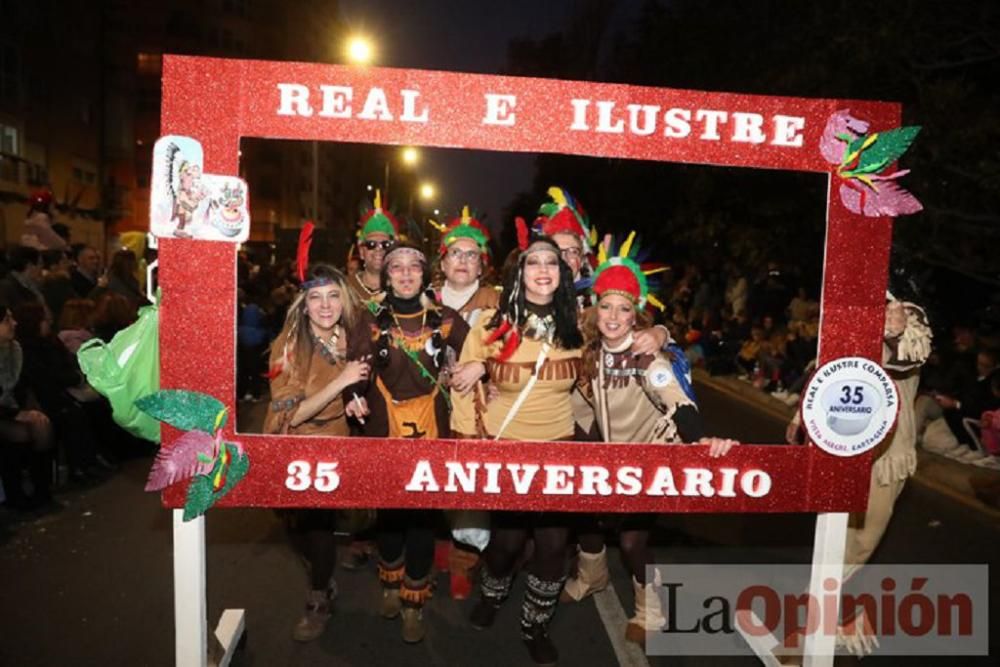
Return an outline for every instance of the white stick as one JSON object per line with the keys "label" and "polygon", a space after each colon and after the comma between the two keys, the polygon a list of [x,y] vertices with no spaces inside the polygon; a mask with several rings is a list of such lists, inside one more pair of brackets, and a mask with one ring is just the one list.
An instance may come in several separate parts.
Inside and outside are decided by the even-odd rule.
{"label": "white stick", "polygon": [[363,425],[365,424],[365,420],[361,414],[363,407],[358,396],[356,392],[352,392],[353,400],[355,404],[359,411],[358,417],[358,421]]}

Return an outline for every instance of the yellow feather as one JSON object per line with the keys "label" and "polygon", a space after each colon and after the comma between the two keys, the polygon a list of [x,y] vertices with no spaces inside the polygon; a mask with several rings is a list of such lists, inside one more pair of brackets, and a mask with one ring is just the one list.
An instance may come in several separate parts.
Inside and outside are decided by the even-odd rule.
{"label": "yellow feather", "polygon": [[636,234],[633,230],[629,235],[626,240],[622,245],[619,251],[619,257],[627,257],[630,250]]}
{"label": "yellow feather", "polygon": [[461,224],[468,225],[471,218],[469,211],[468,205],[464,205],[462,210],[461,217]]}
{"label": "yellow feather", "polygon": [[606,249],[604,244],[598,245],[598,264],[604,264],[607,260],[607,254]]}
{"label": "yellow feather", "polygon": [[647,276],[656,274],[662,272],[667,271],[670,267],[660,267],[649,270],[642,271]]}
{"label": "yellow feather", "polygon": [[596,226],[591,226],[589,234],[589,242],[591,246],[596,245],[598,240],[598,234]]}
{"label": "yellow feather", "polygon": [[380,190],[376,189],[374,201],[374,208],[377,210],[381,210],[381,203]]}
{"label": "yellow feather", "polygon": [[656,296],[652,294],[647,294],[647,301],[652,305],[661,311],[665,310],[665,306]]}
{"label": "yellow feather", "polygon": [[555,186],[552,186],[547,190],[547,194],[561,207],[565,207],[567,205],[567,201],[563,192],[561,189]]}
{"label": "yellow feather", "polygon": [[445,233],[447,229],[446,225],[441,224],[432,219],[428,219],[428,223],[435,229],[441,233]]}

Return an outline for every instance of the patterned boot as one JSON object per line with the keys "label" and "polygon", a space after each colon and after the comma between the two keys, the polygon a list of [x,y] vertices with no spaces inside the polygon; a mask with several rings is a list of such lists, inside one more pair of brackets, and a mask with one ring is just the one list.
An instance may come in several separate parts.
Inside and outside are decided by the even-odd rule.
{"label": "patterned boot", "polygon": [[480,577],[480,584],[481,596],[470,615],[470,621],[473,627],[481,630],[492,626],[499,608],[509,594],[512,581],[512,575],[501,577],[494,576],[489,572],[488,568],[484,568]]}
{"label": "patterned boot", "polygon": [[565,579],[550,581],[543,580],[530,573],[527,577],[527,585],[521,611],[521,630],[522,638],[534,663],[538,665],[548,666],[555,665],[558,660],[558,652],[548,634],[548,625],[554,614]]}

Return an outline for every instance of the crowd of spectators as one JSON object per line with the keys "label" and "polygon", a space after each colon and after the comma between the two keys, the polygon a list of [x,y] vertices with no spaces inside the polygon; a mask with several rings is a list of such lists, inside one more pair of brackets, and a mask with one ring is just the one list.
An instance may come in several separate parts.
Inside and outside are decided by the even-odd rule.
{"label": "crowd of spectators", "polygon": [[[714,272],[691,264],[671,273],[663,288],[672,335],[678,340],[692,366],[705,368],[710,374],[735,376],[790,406],[798,405],[802,389],[815,368],[819,327],[818,291],[802,281],[790,279],[776,263],[770,263],[756,275],[748,275],[732,263]],[[918,438],[925,449],[973,465],[1000,469],[1000,336],[973,322],[960,322],[949,331],[938,329],[931,357],[923,368],[916,407]]]}
{"label": "crowd of spectators", "polygon": [[674,337],[681,343],[692,366],[705,368],[712,375],[733,375],[793,406],[815,360],[819,325],[819,303],[809,287],[799,284],[791,284],[776,263],[769,263],[759,275],[748,275],[732,263],[717,271],[707,271],[693,265],[685,267],[667,285],[668,294],[666,315]]}
{"label": "crowd of spectators", "polygon": [[139,281],[137,258],[131,250],[116,250],[105,269],[100,250],[85,244],[73,244],[65,226],[49,224],[47,229],[62,242],[46,245],[45,218],[33,210],[32,232],[22,239],[22,244],[0,249],[0,500],[13,511],[41,512],[61,509],[63,503],[52,496],[61,489],[99,484],[113,474],[122,458],[148,452],[150,448],[113,423],[109,402],[87,385],[75,355],[80,346],[94,337],[107,341],[136,319],[138,309],[147,302]]}

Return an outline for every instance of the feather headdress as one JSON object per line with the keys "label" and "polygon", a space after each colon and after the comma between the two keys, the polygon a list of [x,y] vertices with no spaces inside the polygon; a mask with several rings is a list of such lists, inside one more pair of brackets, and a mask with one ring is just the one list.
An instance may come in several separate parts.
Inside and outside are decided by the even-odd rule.
{"label": "feather headdress", "polygon": [[534,226],[547,236],[562,233],[572,234],[581,238],[584,254],[591,254],[597,242],[596,230],[591,226],[589,217],[581,204],[567,191],[557,186],[548,187],[547,193],[552,201],[543,204],[539,209]]}
{"label": "feather headdress", "polygon": [[391,240],[399,236],[401,224],[398,218],[387,209],[383,209],[381,199],[380,191],[376,188],[373,207],[368,208],[367,203],[362,208],[359,223],[358,237],[363,240],[372,233],[385,233]]}
{"label": "feather headdress", "polygon": [[427,221],[442,234],[438,253],[443,256],[454,242],[462,237],[475,242],[483,256],[484,261],[488,259],[490,234],[486,228],[471,212],[467,205],[462,208],[461,215],[442,225],[433,220]]}
{"label": "feather headdress", "polygon": [[641,262],[640,246],[635,232],[631,232],[615,252],[613,239],[609,236],[597,248],[598,266],[592,276],[577,282],[577,287],[589,287],[598,299],[606,293],[617,293],[628,297],[641,308],[648,304],[662,310],[666,307],[650,290],[649,276],[665,271],[668,266]]}

